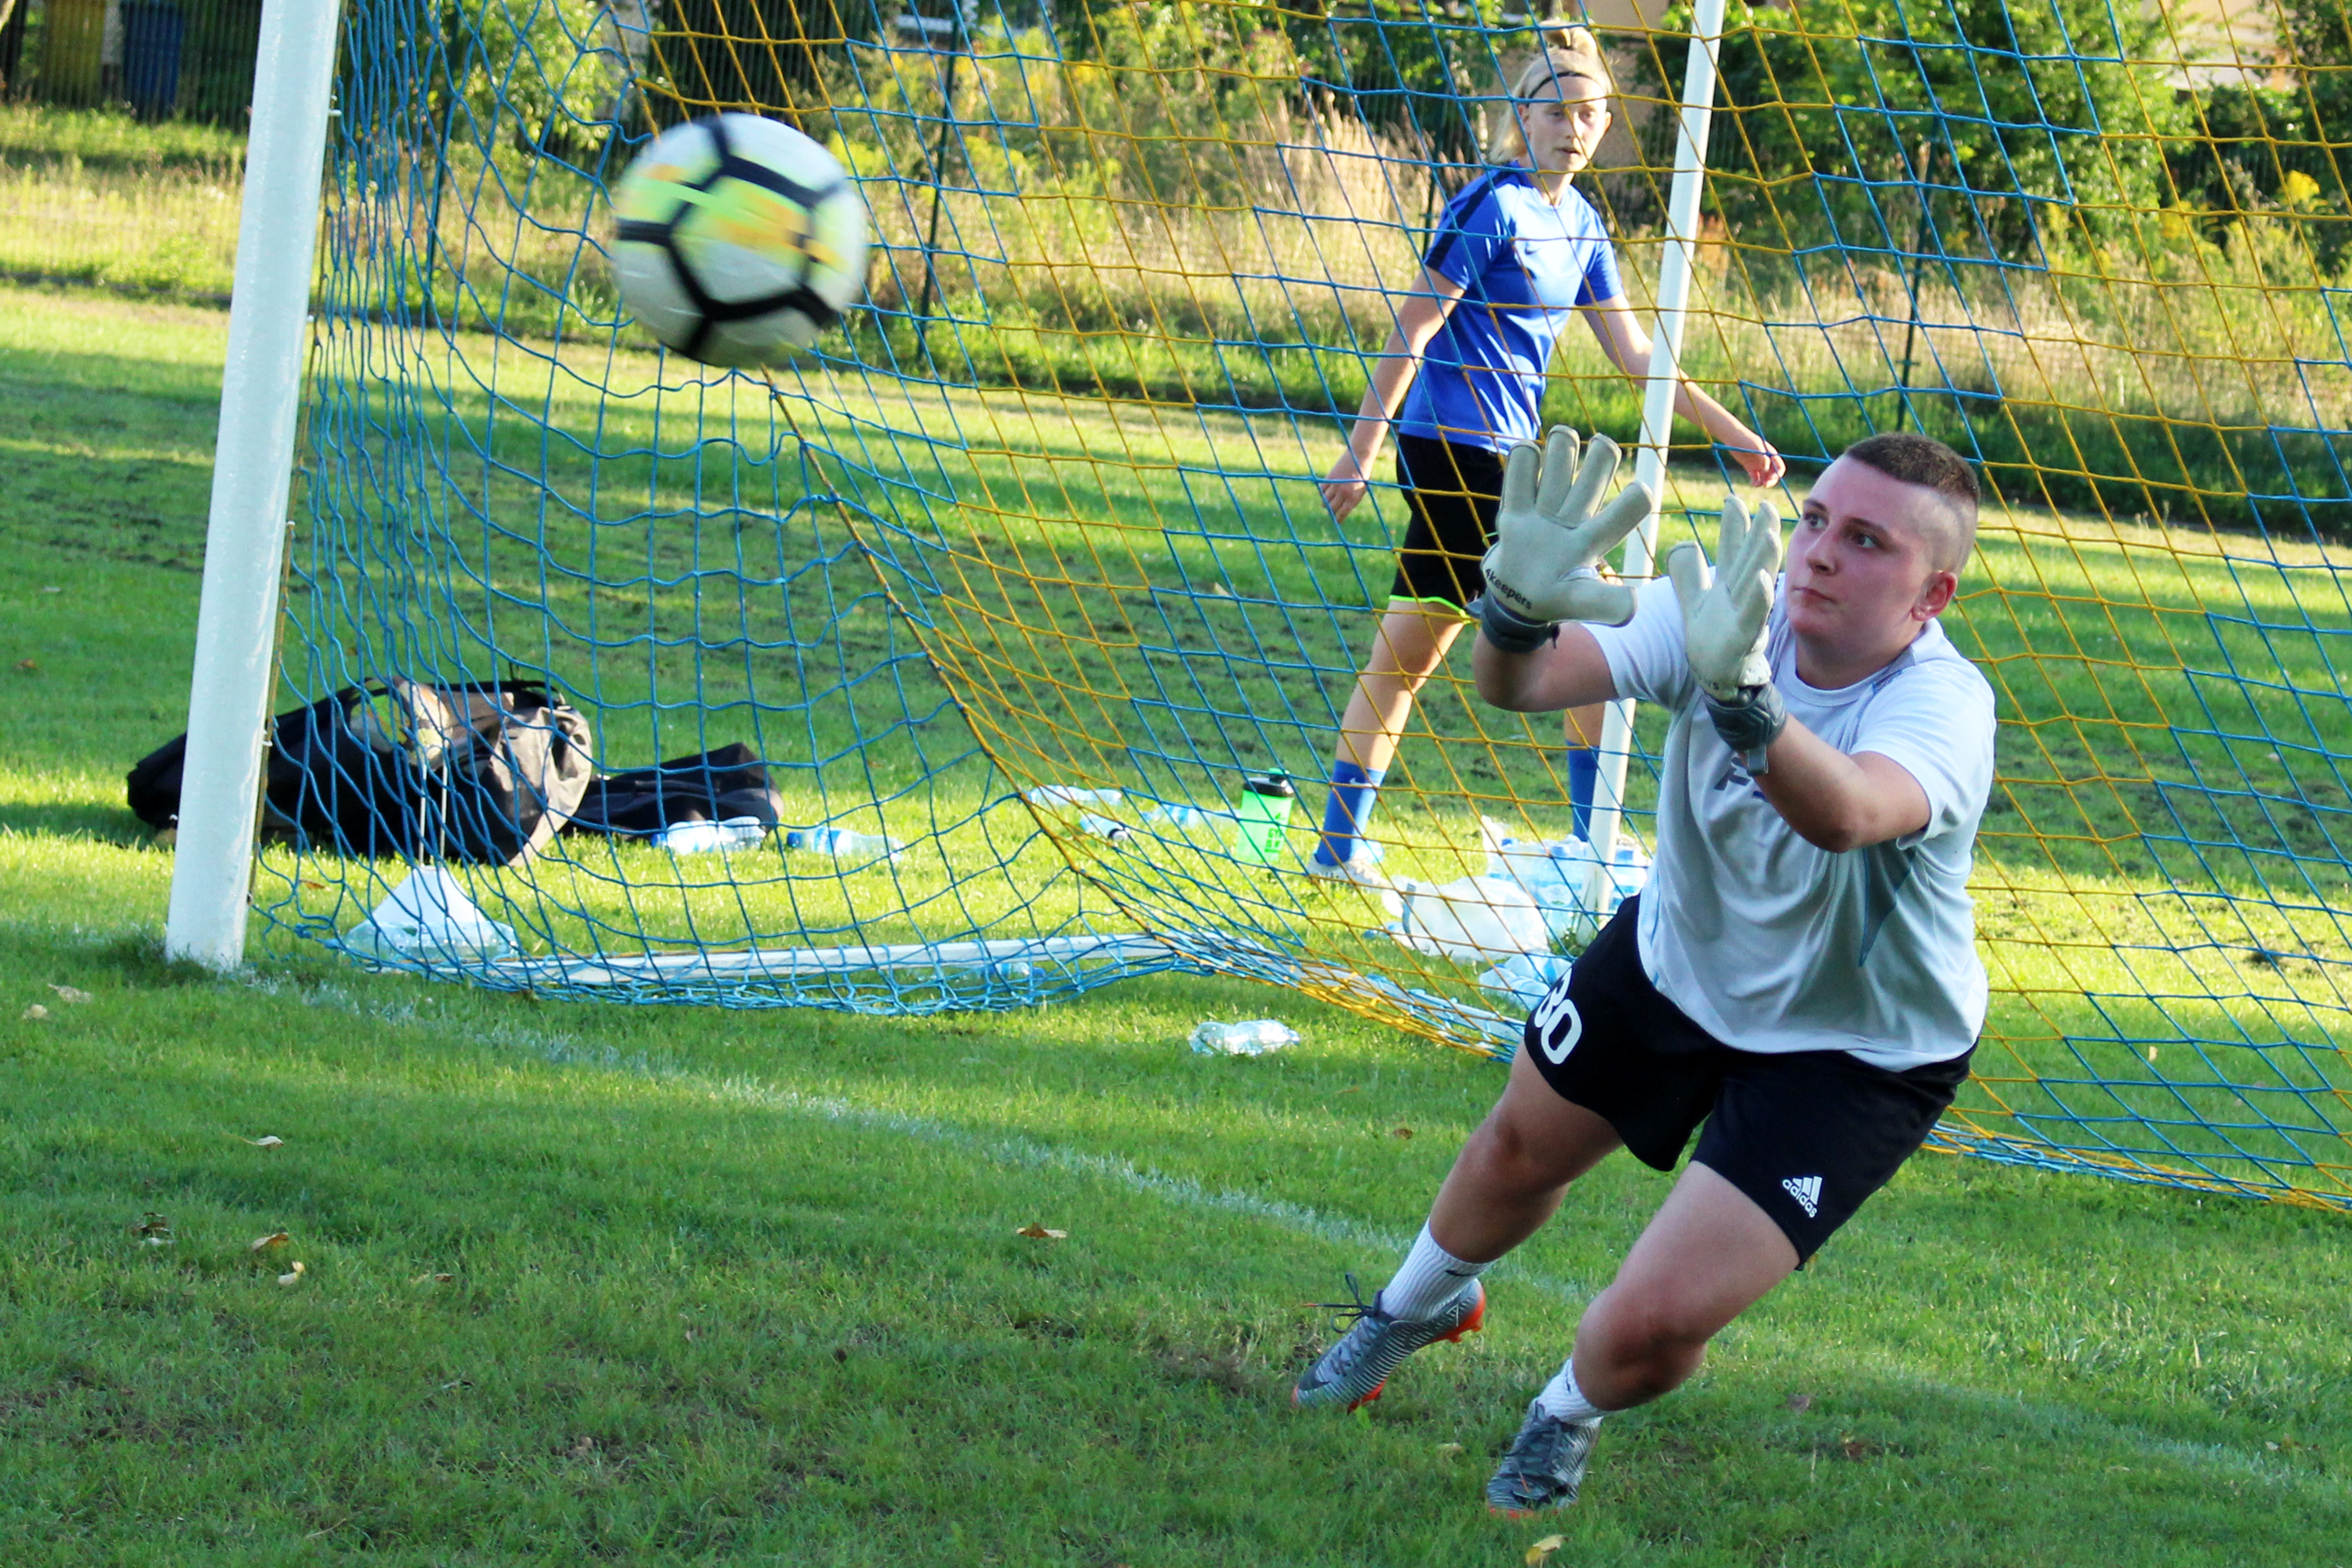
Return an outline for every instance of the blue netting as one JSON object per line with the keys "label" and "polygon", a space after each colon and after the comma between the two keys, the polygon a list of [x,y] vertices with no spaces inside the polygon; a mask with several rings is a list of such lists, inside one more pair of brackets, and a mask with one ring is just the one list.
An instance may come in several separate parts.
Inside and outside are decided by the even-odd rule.
{"label": "blue netting", "polygon": [[[1024,1005],[1158,967],[1257,975],[1476,1049],[1508,1048],[1517,1010],[1484,963],[1400,942],[1374,900],[1303,878],[1315,787],[1274,867],[1237,853],[1229,812],[1251,776],[1319,778],[1385,596],[1402,513],[1392,489],[1336,525],[1317,493],[1442,201],[1480,168],[1504,59],[1533,42],[1490,10],[1060,1],[1047,9],[695,0],[463,4],[442,12],[362,1],[349,12],[284,671],[292,700],[371,680],[542,679],[591,717],[600,764],[618,770],[742,742],[767,763],[792,825],[887,833],[898,855],[676,854],[642,841],[569,836],[520,868],[453,868],[515,949],[413,960],[428,972],[562,995],[891,1011]],[[1868,430],[1923,427],[1979,458],[1998,498],[1949,629],[2001,694],[2001,782],[1980,842],[1979,918],[1997,997],[1979,1073],[1944,1137],[1994,1158],[2346,1202],[2346,812],[2347,471],[2352,77],[2336,0],[2288,8],[2274,37],[2242,40],[2085,0],[1735,9],[1726,40],[1687,367],[1809,473]],[[808,355],[768,376],[727,375],[655,353],[612,294],[606,186],[655,130],[721,107],[792,117],[854,171],[878,230],[870,299]],[[1476,819],[1556,839],[1569,822],[1557,731],[1477,706],[1457,658],[1422,695],[1376,826],[1392,873],[1444,884],[1486,868]],[[1617,129],[1581,185],[1611,218],[1636,306],[1654,284],[1686,39],[1669,16],[1658,31],[1603,28],[1622,92]],[[310,844],[269,850],[262,889],[273,920],[332,946],[410,869]],[[1578,336],[1555,367],[1547,416],[1633,439],[1639,391]],[[1698,447],[1675,449],[1665,542],[1706,517],[1730,468]],[[1628,784],[1630,832],[1644,837],[1659,723],[1643,716]],[[1055,785],[1123,792],[1116,805],[1024,798]]]}

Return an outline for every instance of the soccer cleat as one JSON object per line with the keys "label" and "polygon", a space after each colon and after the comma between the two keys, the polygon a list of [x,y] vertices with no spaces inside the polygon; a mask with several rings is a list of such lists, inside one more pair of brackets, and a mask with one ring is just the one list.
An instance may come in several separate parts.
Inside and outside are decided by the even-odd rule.
{"label": "soccer cleat", "polygon": [[1381,846],[1360,840],[1346,861],[1334,863],[1322,858],[1319,851],[1307,858],[1307,874],[1315,879],[1355,885],[1375,891],[1390,891],[1392,887],[1391,880],[1378,867],[1382,856]]}
{"label": "soccer cleat", "polygon": [[1546,1412],[1538,1400],[1530,1402],[1526,1421],[1487,1484],[1485,1496],[1491,1510],[1511,1518],[1575,1503],[1601,1419],[1567,1420]]}
{"label": "soccer cleat", "polygon": [[1483,1326],[1486,1298],[1482,1284],[1474,1278],[1431,1319],[1401,1321],[1381,1311],[1377,1301],[1363,1303],[1353,1275],[1347,1276],[1352,1301],[1328,1305],[1355,1322],[1300,1377],[1294,1390],[1294,1404],[1303,1408],[1339,1405],[1352,1411],[1380,1395],[1390,1374],[1412,1352],[1438,1341],[1454,1342]]}

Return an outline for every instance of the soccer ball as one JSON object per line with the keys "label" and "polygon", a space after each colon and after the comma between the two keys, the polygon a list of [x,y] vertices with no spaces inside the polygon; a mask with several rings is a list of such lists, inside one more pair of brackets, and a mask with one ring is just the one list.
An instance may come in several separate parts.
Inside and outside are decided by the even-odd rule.
{"label": "soccer ball", "polygon": [[612,258],[622,300],[657,340],[694,360],[723,368],[773,363],[793,348],[808,348],[862,289],[868,244],[867,211],[834,156],[798,130],[750,114],[724,113],[674,127],[658,137],[633,162],[613,196],[617,222]]}

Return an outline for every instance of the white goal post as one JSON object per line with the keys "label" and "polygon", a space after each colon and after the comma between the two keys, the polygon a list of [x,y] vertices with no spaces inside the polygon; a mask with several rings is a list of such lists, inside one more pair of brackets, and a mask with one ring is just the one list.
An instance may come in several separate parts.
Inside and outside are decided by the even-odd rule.
{"label": "white goal post", "polygon": [[[1645,381],[1643,412],[1633,475],[1662,502],[1686,308],[1695,258],[1713,101],[1716,92],[1724,0],[1696,0],[1678,120],[1679,131],[1666,215],[1666,237],[1660,267],[1651,360]],[[1610,866],[1620,828],[1635,705],[1628,699],[1611,702],[1605,710],[1590,839],[1597,854],[1585,889],[1587,907],[1598,908],[1610,885]],[[1622,571],[1629,579],[1649,576],[1655,556],[1660,510],[1655,507],[1624,545]]]}
{"label": "white goal post", "polygon": [[229,970],[242,963],[273,663],[338,24],[339,0],[264,0],[194,654],[181,806],[165,935],[165,955]]}

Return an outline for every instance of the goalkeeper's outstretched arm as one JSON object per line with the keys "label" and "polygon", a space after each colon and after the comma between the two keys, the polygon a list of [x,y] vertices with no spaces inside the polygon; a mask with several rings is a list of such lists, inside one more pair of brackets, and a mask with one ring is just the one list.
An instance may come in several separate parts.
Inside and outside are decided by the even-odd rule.
{"label": "goalkeeper's outstretched arm", "polygon": [[1820,848],[1839,853],[1892,840],[1928,826],[1932,810],[1926,791],[1909,771],[1886,756],[1873,752],[1844,753],[1792,719],[1768,748],[1769,770],[1751,776],[1759,790],[1799,836]]}
{"label": "goalkeeper's outstretched arm", "polygon": [[1559,626],[1555,638],[1527,653],[1506,653],[1482,634],[1474,653],[1474,670],[1479,694],[1487,703],[1508,711],[1549,712],[1617,698],[1614,680],[1599,642],[1585,626],[1572,622]]}

